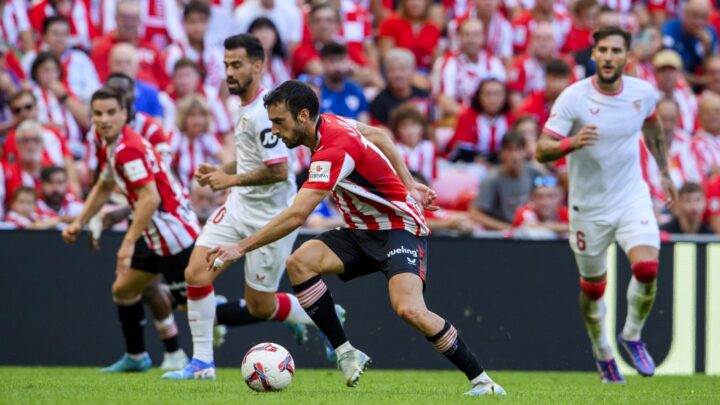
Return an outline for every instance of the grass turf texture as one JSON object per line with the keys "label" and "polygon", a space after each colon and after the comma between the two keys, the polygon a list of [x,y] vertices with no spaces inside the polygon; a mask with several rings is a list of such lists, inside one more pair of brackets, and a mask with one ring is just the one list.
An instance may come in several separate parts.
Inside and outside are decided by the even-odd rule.
{"label": "grass turf texture", "polygon": [[362,377],[360,386],[354,389],[343,386],[341,374],[336,370],[299,370],[291,386],[283,392],[271,393],[255,393],[245,386],[238,369],[219,369],[217,381],[165,381],[160,379],[161,371],[154,369],[148,373],[113,375],[103,374],[92,368],[0,367],[0,403],[65,403],[69,404],[88,403],[189,403],[261,403],[338,404],[355,403],[370,404],[469,403],[479,401],[499,401],[510,404],[622,403],[643,404],[676,404],[681,403],[720,404],[720,377],[695,376],[689,377],[673,377],[665,376],[649,378],[629,377],[626,386],[607,386],[600,384],[596,373],[520,372],[493,372],[492,376],[509,392],[506,398],[471,398],[460,395],[469,388],[462,375],[451,371],[399,371],[371,370]]}

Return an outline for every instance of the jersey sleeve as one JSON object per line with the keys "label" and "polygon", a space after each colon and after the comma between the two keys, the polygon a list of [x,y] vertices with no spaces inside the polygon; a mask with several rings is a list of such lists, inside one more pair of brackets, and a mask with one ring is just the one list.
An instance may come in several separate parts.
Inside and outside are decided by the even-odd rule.
{"label": "jersey sleeve", "polygon": [[561,94],[553,105],[550,115],[544,127],[543,131],[548,133],[557,138],[564,138],[570,135],[574,120],[573,105],[573,97],[571,91],[566,90]]}
{"label": "jersey sleeve", "polygon": [[308,178],[301,188],[332,191],[336,187],[338,183],[349,175],[355,169],[355,162],[350,155],[340,148],[335,148],[331,147],[315,153],[312,157],[309,168]]}
{"label": "jersey sleeve", "polygon": [[143,153],[142,151],[136,148],[128,147],[117,153],[116,160],[116,169],[119,175],[125,182],[128,188],[134,188],[139,187],[154,180],[154,173],[156,169]]}
{"label": "jersey sleeve", "polygon": [[253,122],[254,130],[258,135],[255,139],[265,165],[271,165],[288,161],[289,157],[289,152],[286,146],[277,135],[272,134],[270,122],[265,111],[260,112],[253,115]]}
{"label": "jersey sleeve", "polygon": [[707,215],[711,216],[720,215],[720,178],[717,180],[713,181],[708,184],[707,189],[706,195],[707,201]]}

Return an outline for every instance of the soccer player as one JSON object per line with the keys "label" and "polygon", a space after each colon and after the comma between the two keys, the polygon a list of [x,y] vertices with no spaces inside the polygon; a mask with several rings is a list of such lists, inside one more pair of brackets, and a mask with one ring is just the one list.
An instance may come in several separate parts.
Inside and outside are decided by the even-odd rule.
{"label": "soccer player", "polygon": [[367,355],[351,346],[334,308],[334,301],[321,276],[327,274],[335,274],[345,281],[381,270],[388,279],[391,304],[396,313],[425,336],[429,342],[467,376],[473,386],[468,395],[504,394],[504,390],[489,377],[450,323],[426,308],[423,296],[428,229],[417,201],[431,209],[435,193],[413,180],[388,135],[374,128],[329,114],[319,114],[319,101],[312,89],[299,81],[287,81],[267,95],[264,100],[272,126],[272,133],[280,138],[290,149],[304,144],[313,151],[308,178],[290,207],[277,215],[264,227],[239,243],[208,250],[206,279],[212,279],[232,262],[296,231],[324,198],[331,192],[347,223],[347,228],[331,230],[304,244],[287,259],[287,268],[293,288],[301,305],[330,341],[337,354],[337,364],[343,373],[347,387],[355,387],[371,360]]}
{"label": "soccer player", "polygon": [[656,92],[648,82],[622,74],[630,46],[630,34],[617,27],[605,27],[593,34],[592,60],[599,66],[594,76],[575,83],[562,92],[553,107],[538,144],[536,156],[540,162],[549,162],[567,155],[569,168],[570,242],[580,274],[580,306],[593,349],[601,379],[605,383],[624,383],[611,351],[605,329],[605,305],[603,297],[606,285],[606,259],[608,246],[616,240],[629,258],[633,274],[627,292],[628,312],[624,328],[617,341],[629,354],[635,367],[642,376],[653,376],[655,369],[654,363],[641,338],[641,331],[655,300],[660,237],[649,191],[641,173],[638,144],[640,131],[661,172],[663,188],[669,205],[676,199],[676,192],[669,174],[661,122],[655,117]]}
{"label": "soccer player", "polygon": [[[144,314],[141,298],[142,294],[159,273],[163,274],[168,284],[183,283],[183,271],[189,258],[193,244],[200,231],[199,223],[187,200],[183,189],[174,178],[156,150],[144,139],[126,124],[128,111],[122,93],[107,86],[95,92],[91,98],[92,120],[103,140],[102,157],[104,163],[99,179],[93,187],[80,214],[61,234],[66,243],[74,243],[82,228],[102,207],[109,199],[116,186],[127,199],[132,210],[133,220],[124,237],[117,254],[116,277],[112,290],[126,344],[126,353],[118,362],[103,370],[107,372],[132,371],[145,371],[151,367],[151,360],[145,349],[143,334]],[[178,294],[175,298],[182,304],[184,297]]]}
{"label": "soccer player", "polygon": [[[238,241],[254,233],[289,206],[296,194],[294,175],[290,168],[292,156],[285,146],[270,130],[271,125],[262,101],[267,91],[261,84],[265,53],[258,39],[248,33],[227,38],[225,42],[224,64],[229,91],[243,100],[239,119],[235,131],[236,160],[220,167],[203,164],[196,170],[196,178],[201,185],[217,190],[231,189],[227,202],[210,216],[195,246],[185,273],[187,283],[188,317],[193,338],[194,358],[183,369],[164,374],[163,379],[216,379],[213,352],[213,327],[216,317],[216,301],[212,283],[218,273],[207,273],[206,256],[210,249]],[[303,341],[307,325],[313,325],[313,321],[305,312],[294,295],[277,292],[287,258],[291,252],[298,232],[293,233],[248,255],[245,264],[245,295],[244,300],[217,305],[217,323],[221,325],[240,326],[267,320],[284,321],[295,334],[297,343]]]}

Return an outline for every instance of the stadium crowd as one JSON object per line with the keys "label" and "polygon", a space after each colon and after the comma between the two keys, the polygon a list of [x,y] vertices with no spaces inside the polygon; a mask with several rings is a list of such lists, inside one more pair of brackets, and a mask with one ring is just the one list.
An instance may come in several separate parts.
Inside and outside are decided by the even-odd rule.
{"label": "stadium crowd", "polygon": [[[270,89],[293,77],[314,86],[321,100],[321,111],[385,127],[394,135],[398,149],[417,179],[437,189],[441,210],[427,213],[431,229],[463,233],[498,231],[504,236],[557,237],[568,232],[567,179],[564,162],[548,165],[534,160],[535,144],[555,100],[565,87],[596,72],[590,56],[591,35],[598,27],[616,25],[631,32],[634,39],[626,74],[644,79],[657,87],[658,101],[656,111],[663,124],[670,157],[671,174],[681,197],[671,210],[665,208],[659,170],[641,139],[641,169],[654,199],[660,224],[670,233],[720,233],[720,4],[711,0],[307,0],[0,0],[0,216],[3,228],[46,229],[61,227],[77,216],[100,163],[96,157],[99,138],[90,123],[89,99],[93,92],[114,78],[133,78],[135,87],[127,90],[134,107],[131,126],[158,149],[187,189],[194,209],[203,221],[224,201],[224,194],[196,184],[192,175],[200,162],[221,163],[234,160],[233,126],[241,101],[228,93],[224,81],[223,40],[230,35],[248,32],[258,37],[267,55],[262,85]],[[328,200],[308,219],[307,227],[326,229],[343,223],[332,201]],[[300,147],[294,168],[299,183],[307,177],[310,150]],[[105,212],[114,212],[125,203],[118,197]],[[124,226],[107,215],[104,226]]]}

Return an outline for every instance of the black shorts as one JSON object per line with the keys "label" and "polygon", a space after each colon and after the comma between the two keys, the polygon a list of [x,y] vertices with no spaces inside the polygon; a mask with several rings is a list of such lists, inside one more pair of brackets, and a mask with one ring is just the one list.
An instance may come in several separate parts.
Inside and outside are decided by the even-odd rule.
{"label": "black shorts", "polygon": [[136,270],[154,274],[162,274],[169,288],[174,300],[174,304],[184,304],[187,302],[186,287],[184,276],[184,272],[188,264],[193,248],[192,246],[172,256],[161,256],[149,248],[142,236],[136,243],[134,253],[131,262],[131,268]]}
{"label": "black shorts", "polygon": [[406,231],[397,229],[381,231],[361,230],[346,228],[341,228],[322,233],[315,238],[326,244],[340,259],[344,265],[344,273],[339,275],[340,280],[346,281],[379,271],[389,279],[393,276],[402,273],[412,273],[418,275],[425,286],[427,241],[426,237],[418,237]]}

